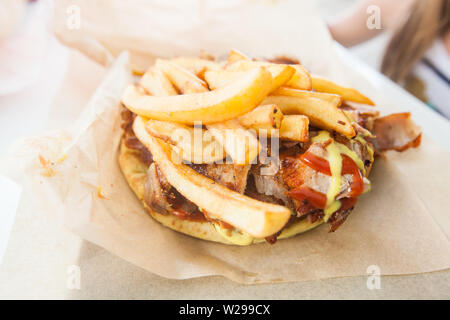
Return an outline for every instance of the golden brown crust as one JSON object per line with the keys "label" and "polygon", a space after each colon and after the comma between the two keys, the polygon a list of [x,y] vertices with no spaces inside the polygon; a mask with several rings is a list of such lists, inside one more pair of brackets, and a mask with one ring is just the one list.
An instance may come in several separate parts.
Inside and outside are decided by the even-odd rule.
{"label": "golden brown crust", "polygon": [[[163,225],[174,230],[196,238],[226,244],[234,244],[219,233],[211,222],[204,221],[204,222],[198,221],[184,220],[170,214],[161,214],[153,210],[146,205],[144,201],[144,196],[145,192],[144,187],[146,180],[146,175],[147,167],[141,160],[139,152],[126,147],[122,138],[119,153],[119,165],[129,185],[151,216]],[[295,223],[284,229],[278,239],[288,238],[304,232],[316,227],[322,223],[321,221],[312,224],[306,219]],[[254,239],[248,244],[263,242],[265,239]]]}

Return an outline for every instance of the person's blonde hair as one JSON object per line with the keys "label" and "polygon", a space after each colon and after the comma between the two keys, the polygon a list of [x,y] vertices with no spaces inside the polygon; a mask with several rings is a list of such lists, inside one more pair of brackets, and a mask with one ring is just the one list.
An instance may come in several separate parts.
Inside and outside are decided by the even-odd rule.
{"label": "person's blonde hair", "polygon": [[410,73],[412,69],[420,60],[436,39],[444,34],[448,30],[450,23],[450,0],[417,0],[412,4],[408,18],[395,30],[393,36],[388,45],[382,62],[381,71],[395,82],[402,82]]}

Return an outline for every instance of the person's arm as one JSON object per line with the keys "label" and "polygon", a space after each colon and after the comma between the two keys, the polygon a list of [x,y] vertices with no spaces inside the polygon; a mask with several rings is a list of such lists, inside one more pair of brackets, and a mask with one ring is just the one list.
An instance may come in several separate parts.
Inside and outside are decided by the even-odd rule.
{"label": "person's arm", "polygon": [[[334,39],[343,45],[347,47],[353,46],[371,39],[387,29],[391,29],[396,23],[404,17],[414,0],[363,0],[356,6],[347,12],[329,25],[330,32]],[[375,12],[367,10],[371,6],[377,6],[380,10],[380,15],[381,29],[372,29],[368,28],[368,22]]]}

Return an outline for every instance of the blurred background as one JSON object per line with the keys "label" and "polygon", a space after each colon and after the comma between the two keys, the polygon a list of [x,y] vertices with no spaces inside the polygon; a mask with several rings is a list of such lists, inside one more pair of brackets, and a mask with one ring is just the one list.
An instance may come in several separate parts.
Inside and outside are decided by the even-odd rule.
{"label": "blurred background", "polygon": [[[375,38],[361,44],[349,48],[352,54],[359,58],[373,68],[378,70],[380,67],[384,52],[389,40],[390,34],[389,32],[379,35]],[[360,0],[316,0],[319,12],[327,23],[331,23],[339,19],[343,15],[350,11],[362,1]],[[393,0],[396,1],[404,1],[402,0]]]}

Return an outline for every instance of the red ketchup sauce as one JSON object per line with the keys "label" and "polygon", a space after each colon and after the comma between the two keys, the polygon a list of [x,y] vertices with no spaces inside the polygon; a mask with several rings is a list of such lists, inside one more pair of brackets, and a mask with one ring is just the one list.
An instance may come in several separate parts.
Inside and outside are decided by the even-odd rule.
{"label": "red ketchup sauce", "polygon": [[299,157],[301,161],[313,169],[327,175],[331,176],[331,172],[330,168],[329,163],[326,159],[321,158],[310,152],[306,152]]}
{"label": "red ketchup sauce", "polygon": [[364,186],[363,177],[361,172],[355,162],[349,157],[345,155],[342,155],[342,173],[343,175],[347,174],[351,174],[353,176],[352,178],[352,182],[350,186],[350,196],[353,197],[357,197],[362,194],[364,190]]}
{"label": "red ketchup sauce", "polygon": [[[350,186],[350,197],[341,199],[341,206],[339,210],[345,210],[354,206],[357,200],[357,197],[363,193],[364,187],[363,176],[356,163],[351,158],[346,155],[342,154],[342,175],[348,174],[352,174],[352,182]],[[300,201],[307,200],[313,207],[320,209],[325,209],[327,201],[327,196],[306,186],[301,186],[288,192],[290,196]],[[306,152],[299,157],[302,162],[313,169],[324,174],[331,176],[331,171],[329,163],[327,160],[317,156],[310,152]]]}
{"label": "red ketchup sauce", "polygon": [[354,207],[357,201],[357,198],[355,197],[349,197],[351,198],[346,198],[340,199],[341,205],[341,206],[339,209],[339,211],[344,211],[353,207]]}
{"label": "red ketchup sauce", "polygon": [[299,187],[294,189],[288,192],[288,195],[300,201],[306,200],[314,207],[320,209],[325,209],[327,203],[327,199],[326,195],[306,186],[301,186]]}
{"label": "red ketchup sauce", "polygon": [[172,206],[173,210],[172,213],[180,219],[184,220],[197,221],[201,222],[206,221],[206,219],[202,212],[196,208],[192,207],[188,208],[184,207],[187,206],[182,197],[176,196],[175,199],[172,199]]}
{"label": "red ketchup sauce", "polygon": [[200,222],[206,221],[205,217],[204,216],[200,211],[192,212],[187,212],[181,209],[176,209],[171,212],[174,214],[174,215],[183,220],[197,221]]}

